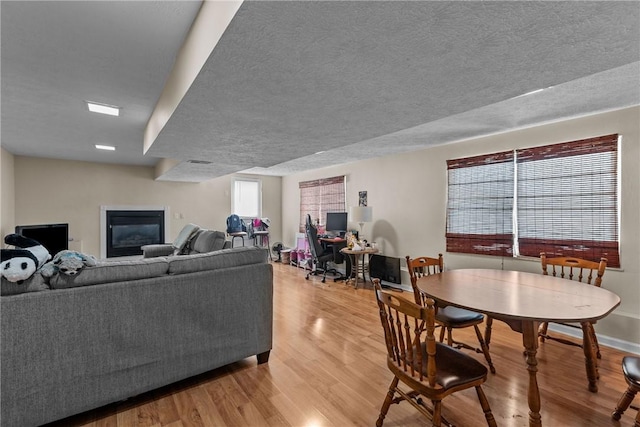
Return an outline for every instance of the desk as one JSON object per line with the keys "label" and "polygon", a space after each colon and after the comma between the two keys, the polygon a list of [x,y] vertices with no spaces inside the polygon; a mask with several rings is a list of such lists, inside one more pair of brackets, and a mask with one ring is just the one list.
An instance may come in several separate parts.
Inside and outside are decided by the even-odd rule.
{"label": "desk", "polygon": [[[557,322],[572,322],[583,323],[604,318],[620,304],[620,298],[608,290],[556,277],[539,274],[510,271],[474,269],[450,270],[449,271],[419,278],[417,284],[421,291],[438,302],[488,314],[506,322],[511,328],[523,334],[527,368],[529,375],[528,404],[530,409],[529,416],[529,425],[533,427],[542,427],[540,412],[540,395],[536,377],[537,369],[536,353],[538,342],[537,332],[539,323],[544,321]],[[597,379],[595,354],[588,335],[584,346],[585,362],[590,385],[596,386]]]}
{"label": "desk", "polygon": [[350,274],[351,278],[347,280],[353,280],[355,289],[357,288],[359,277],[358,273],[359,271],[360,258],[362,261],[362,266],[363,286],[366,282],[365,271],[364,267],[365,263],[365,255],[371,256],[379,252],[377,248],[372,248],[368,247],[360,250],[354,250],[344,247],[346,248],[341,249],[340,252],[350,257],[352,266]]}
{"label": "desk", "polygon": [[320,241],[327,244],[345,244],[346,246],[346,239],[338,237],[333,238],[327,237],[323,237],[319,238]]}

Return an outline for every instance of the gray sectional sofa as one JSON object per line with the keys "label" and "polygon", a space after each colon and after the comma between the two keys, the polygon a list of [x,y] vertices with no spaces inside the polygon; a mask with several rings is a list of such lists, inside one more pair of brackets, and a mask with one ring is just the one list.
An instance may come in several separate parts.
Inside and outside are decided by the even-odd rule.
{"label": "gray sectional sofa", "polygon": [[200,254],[142,259],[133,261],[101,262],[95,267],[88,267],[76,276],[53,276],[48,284],[37,274],[21,286],[2,281],[3,295],[0,299],[1,426],[34,426],[61,419],[114,402],[256,355],[259,363],[267,362],[272,345],[273,291],[273,274],[266,250],[254,247],[244,247]]}

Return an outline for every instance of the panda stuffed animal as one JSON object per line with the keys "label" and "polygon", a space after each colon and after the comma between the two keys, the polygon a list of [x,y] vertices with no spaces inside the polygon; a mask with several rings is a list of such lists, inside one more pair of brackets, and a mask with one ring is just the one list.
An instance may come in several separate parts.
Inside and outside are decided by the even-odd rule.
{"label": "panda stuffed animal", "polygon": [[0,258],[0,276],[5,278],[10,282],[21,284],[22,282],[30,277],[52,257],[46,248],[38,242],[34,240],[18,234],[8,234],[4,240],[6,244],[14,246],[16,249],[1,249]]}

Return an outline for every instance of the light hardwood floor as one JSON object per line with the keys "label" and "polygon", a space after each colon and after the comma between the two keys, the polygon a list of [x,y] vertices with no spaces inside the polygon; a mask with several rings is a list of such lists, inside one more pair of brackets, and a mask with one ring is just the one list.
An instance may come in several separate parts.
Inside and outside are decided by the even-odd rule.
{"label": "light hardwood floor", "polygon": [[[55,426],[127,427],[132,426],[302,426],[309,427],[332,426],[373,426],[392,377],[385,364],[385,351],[377,308],[371,288],[359,289],[329,280],[324,284],[316,277],[306,282],[303,270],[274,262],[274,343],[269,362],[259,366],[253,357],[158,390],[59,422]],[[599,393],[588,392],[583,356],[579,348],[548,342],[540,345],[538,353],[538,380],[541,392],[543,425],[549,427],[632,426],[636,411],[629,409],[620,422],[611,421],[610,415],[626,386],[621,371],[622,352],[602,346]],[[528,426],[527,385],[528,378],[522,353],[522,338],[500,322],[495,322],[491,346],[492,358],[498,373],[490,375],[484,388],[499,426],[512,427]],[[444,402],[443,415],[458,426],[486,426],[475,393],[472,389],[447,398]],[[430,426],[407,402],[391,406],[384,426]],[[455,338],[474,343],[475,335],[470,331],[456,331]],[[483,355],[475,354],[476,358],[484,363]]]}

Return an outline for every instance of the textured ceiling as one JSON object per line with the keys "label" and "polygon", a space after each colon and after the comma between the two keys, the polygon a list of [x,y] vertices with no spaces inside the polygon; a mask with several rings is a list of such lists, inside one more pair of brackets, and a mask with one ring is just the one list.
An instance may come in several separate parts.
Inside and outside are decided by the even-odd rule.
{"label": "textured ceiling", "polygon": [[[1,23],[1,99],[2,121],[1,125],[2,147],[15,154],[53,158],[142,165],[154,165],[159,159],[142,155],[142,138],[145,126],[173,66],[175,57],[200,7],[200,2],[130,1],[1,1],[0,5]],[[117,118],[87,112],[84,99],[123,107],[122,116]],[[94,144],[116,145],[116,152],[96,151]]]}
{"label": "textured ceiling", "polygon": [[[640,6],[639,2],[364,2],[244,2],[178,107],[144,157],[142,153],[142,133],[198,5],[192,2],[44,2],[50,6],[2,6],[2,145],[17,154],[45,156],[151,165],[159,158],[174,158],[176,165],[162,174],[162,180],[200,181],[238,171],[278,175],[411,150],[582,115],[640,104]],[[124,107],[122,119],[94,117],[87,112],[64,115],[90,97]],[[87,137],[90,131],[125,150],[125,159],[106,159],[94,151]],[[44,98],[58,110],[63,121],[42,120],[40,124],[33,102]],[[102,43],[85,31],[96,25],[104,31],[118,29]],[[55,99],[60,87],[72,90],[62,99]],[[517,96],[539,88],[550,88],[532,96]],[[101,77],[87,75],[83,72],[93,70]],[[188,160],[207,161],[211,164],[193,163]]]}

